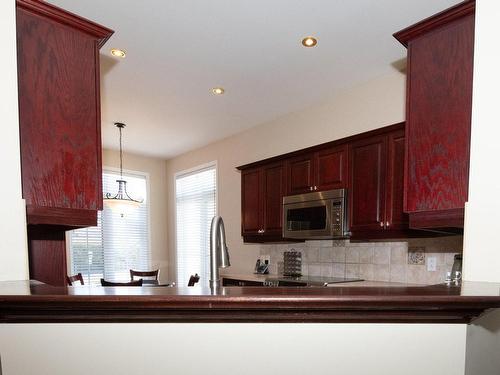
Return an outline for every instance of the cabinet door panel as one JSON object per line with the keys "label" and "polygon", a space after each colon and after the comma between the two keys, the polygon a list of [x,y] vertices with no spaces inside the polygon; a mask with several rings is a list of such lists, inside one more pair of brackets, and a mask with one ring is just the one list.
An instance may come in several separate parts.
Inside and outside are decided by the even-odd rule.
{"label": "cabinet door panel", "polygon": [[379,136],[352,143],[349,151],[351,184],[349,188],[350,226],[351,231],[383,230],[385,203],[386,150],[386,136]]}
{"label": "cabinet door panel", "polygon": [[253,169],[255,170],[244,171],[242,174],[242,235],[251,235],[258,234],[258,232],[261,228],[262,218],[261,179],[261,169]]}
{"label": "cabinet door panel", "polygon": [[347,184],[347,145],[343,145],[341,146],[319,151],[315,157],[315,186],[317,186],[317,190],[327,190],[345,188]]}
{"label": "cabinet door panel", "polygon": [[386,220],[388,224],[387,229],[408,229],[408,215],[403,212],[404,190],[404,167],[405,145],[405,135],[404,130],[388,134],[388,159],[387,184],[386,207]]}
{"label": "cabinet door panel", "polygon": [[43,19],[23,9],[17,9],[18,74],[21,151],[23,190],[23,195],[28,206],[98,210],[102,205],[100,153],[100,130],[98,82],[99,73],[95,38],[49,19]]}
{"label": "cabinet door panel", "polygon": [[468,175],[472,88],[474,29],[474,16],[471,15],[420,36],[409,42],[408,73],[408,104],[406,133],[408,154],[406,177],[406,194],[405,209],[409,212],[444,210],[459,208],[463,209],[468,193]]}
{"label": "cabinet door panel", "polygon": [[269,166],[263,168],[263,205],[264,209],[263,216],[264,221],[263,225],[264,233],[265,235],[274,234],[281,234],[282,230],[282,201],[284,193],[283,184],[284,186],[284,169],[281,163],[280,164]]}
{"label": "cabinet door panel", "polygon": [[287,195],[301,194],[302,193],[310,192],[313,185],[313,155],[311,154],[306,155],[290,159],[287,163]]}

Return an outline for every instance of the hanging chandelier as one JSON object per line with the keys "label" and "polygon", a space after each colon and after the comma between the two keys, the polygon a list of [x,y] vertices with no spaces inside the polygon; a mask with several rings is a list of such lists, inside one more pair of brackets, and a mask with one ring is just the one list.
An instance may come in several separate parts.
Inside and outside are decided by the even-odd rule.
{"label": "hanging chandelier", "polygon": [[144,200],[136,200],[129,196],[126,186],[127,182],[123,178],[123,162],[122,139],[122,130],[126,125],[123,123],[117,122],[113,124],[119,129],[120,160],[120,179],[115,180],[118,184],[118,190],[115,196],[108,192],[105,194],[104,201],[110,208],[115,209],[113,208],[121,209],[127,207],[138,207]]}

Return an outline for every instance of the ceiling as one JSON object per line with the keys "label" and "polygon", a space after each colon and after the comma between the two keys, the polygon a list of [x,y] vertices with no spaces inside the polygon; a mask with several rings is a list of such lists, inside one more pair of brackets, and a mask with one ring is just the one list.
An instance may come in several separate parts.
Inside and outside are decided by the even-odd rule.
{"label": "ceiling", "polygon": [[[170,158],[286,114],[305,108],[334,95],[342,90],[390,72],[393,63],[405,57],[407,51],[391,36],[394,32],[454,4],[458,0],[358,0],[354,1],[312,0],[142,0],[48,0],[56,5],[114,29],[115,33],[101,50],[102,90],[102,135],[104,148],[118,148],[118,133],[112,122],[119,121],[127,123],[124,133],[124,151],[166,158]],[[320,40],[315,48],[303,48],[300,41],[306,35],[315,35]],[[110,48],[121,48],[127,51],[126,59],[111,57]],[[210,89],[221,85],[227,92],[221,96],[214,96]]]}

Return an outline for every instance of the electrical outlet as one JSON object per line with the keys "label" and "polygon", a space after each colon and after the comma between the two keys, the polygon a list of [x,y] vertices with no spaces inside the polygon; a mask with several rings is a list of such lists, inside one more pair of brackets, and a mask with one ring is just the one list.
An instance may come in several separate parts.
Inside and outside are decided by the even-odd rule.
{"label": "electrical outlet", "polygon": [[433,272],[437,270],[437,258],[435,257],[427,257],[427,271],[429,271]]}

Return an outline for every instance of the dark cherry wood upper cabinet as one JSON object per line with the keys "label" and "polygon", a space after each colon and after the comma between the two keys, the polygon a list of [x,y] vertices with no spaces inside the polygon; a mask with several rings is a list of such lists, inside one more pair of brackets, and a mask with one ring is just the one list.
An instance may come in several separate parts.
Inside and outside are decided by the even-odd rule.
{"label": "dark cherry wood upper cabinet", "polygon": [[102,207],[99,72],[99,48],[112,34],[111,30],[67,12],[44,2],[29,0],[17,0],[17,38],[20,130],[23,195],[27,203],[28,224],[44,224],[66,226],[80,226],[95,225],[97,212]]}
{"label": "dark cherry wood upper cabinet", "polygon": [[343,144],[321,148],[317,151],[297,156],[289,159],[286,164],[287,186],[286,195],[292,195],[316,191],[322,191],[347,187],[347,145]]}
{"label": "dark cherry wood upper cabinet", "polygon": [[260,167],[242,170],[241,186],[242,202],[242,232],[245,242],[279,241],[282,237],[282,202],[285,189],[284,167],[282,162],[266,164]]}
{"label": "dark cherry wood upper cabinet", "polygon": [[315,176],[315,181],[314,185],[316,189],[320,191],[344,188],[347,186],[347,172],[348,168],[347,161],[348,149],[347,144],[338,146],[326,148],[315,153],[315,163],[314,165],[315,169],[314,178]]}
{"label": "dark cherry wood upper cabinet", "polygon": [[387,159],[386,200],[386,228],[392,230],[404,230],[408,229],[408,214],[405,213],[403,208],[404,194],[404,175],[405,141],[405,134],[404,130],[399,130],[388,134],[387,143],[388,150]]}
{"label": "dark cherry wood upper cabinet", "polygon": [[284,166],[280,163],[262,167],[262,173],[263,179],[262,183],[263,189],[263,225],[264,235],[282,236],[283,199],[284,193]]}
{"label": "dark cherry wood upper cabinet", "polygon": [[289,159],[286,163],[287,185],[287,195],[294,195],[313,191],[314,181],[314,154],[305,154]]}
{"label": "dark cherry wood upper cabinet", "polygon": [[405,173],[404,202],[405,209],[410,215],[410,226],[417,228],[442,228],[463,227],[464,206],[468,196],[468,175],[472,93],[475,1],[467,1],[462,3],[395,34],[395,38],[408,47],[407,90],[406,153]]}
{"label": "dark cherry wood upper cabinet", "polygon": [[99,49],[111,35],[113,31],[42,1],[30,0],[16,0],[19,113],[23,196],[27,204],[28,246],[30,278],[54,285],[65,286],[67,270],[66,263],[65,230],[97,224],[97,211],[102,209],[102,192],[99,75]]}
{"label": "dark cherry wood upper cabinet", "polygon": [[367,133],[365,137],[349,144],[349,166],[350,172],[349,199],[348,203],[351,238],[356,240],[375,239],[386,239],[416,237],[423,235],[427,232],[409,230],[409,219],[403,208],[405,139],[404,122],[387,128],[385,133]]}
{"label": "dark cherry wood upper cabinet", "polygon": [[242,172],[241,183],[242,225],[242,236],[260,234],[260,230],[262,229],[262,171],[259,167],[258,169],[248,170]]}
{"label": "dark cherry wood upper cabinet", "polygon": [[349,206],[350,230],[354,233],[358,232],[375,231],[380,229],[384,229],[385,219],[385,186],[387,143],[387,136],[375,136],[352,143],[349,147],[350,173],[351,179],[349,189]]}

